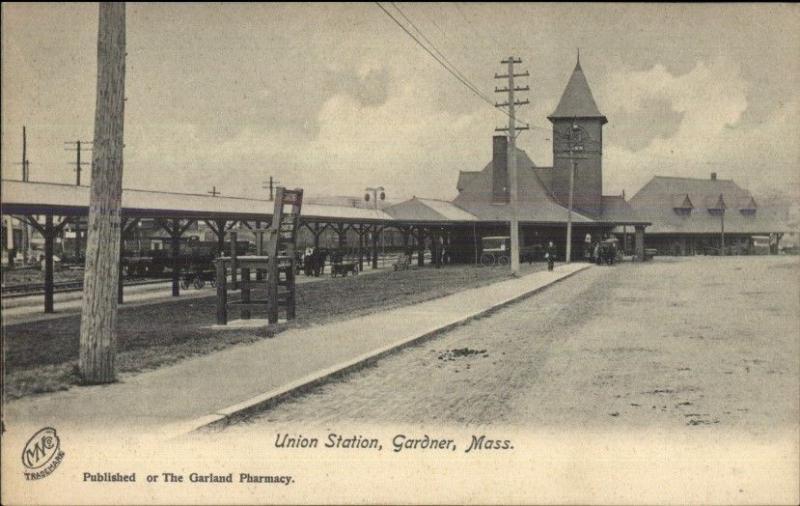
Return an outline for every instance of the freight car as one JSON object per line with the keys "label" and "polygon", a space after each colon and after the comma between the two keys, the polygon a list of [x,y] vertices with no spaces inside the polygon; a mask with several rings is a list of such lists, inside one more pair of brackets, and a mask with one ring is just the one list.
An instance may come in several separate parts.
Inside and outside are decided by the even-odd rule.
{"label": "freight car", "polygon": [[[149,249],[136,248],[137,244],[126,244],[122,260],[123,271],[127,277],[161,277],[176,268],[185,273],[195,273],[200,274],[214,271],[213,260],[219,256],[219,244],[215,241],[201,241],[195,238],[181,238],[177,255],[173,259],[171,240],[151,241]],[[236,247],[237,255],[244,255],[248,253],[251,244],[246,241],[236,241]],[[224,253],[229,255],[231,250],[231,243],[227,241],[224,245]]]}

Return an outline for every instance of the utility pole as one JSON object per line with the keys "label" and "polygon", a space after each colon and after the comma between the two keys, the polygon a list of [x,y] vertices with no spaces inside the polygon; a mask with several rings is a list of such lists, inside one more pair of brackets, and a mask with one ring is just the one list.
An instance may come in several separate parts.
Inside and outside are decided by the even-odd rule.
{"label": "utility pole", "polygon": [[79,186],[81,185],[81,170],[84,165],[90,165],[90,162],[81,162],[81,151],[83,147],[83,149],[91,151],[91,149],[84,146],[86,144],[92,144],[92,142],[86,141],[76,140],[78,141],[65,142],[65,145],[71,146],[75,146],[74,150],[70,148],[65,148],[66,151],[76,151],[76,162],[72,162],[76,165],[76,185]]}
{"label": "utility pole", "polygon": [[570,170],[567,223],[567,233],[565,249],[565,262],[570,264],[572,252],[572,218],[574,194],[574,179],[577,166],[577,160],[587,157],[584,155],[585,141],[589,141],[587,133],[577,124],[577,120],[573,120],[568,132],[560,134],[562,147],[558,150],[567,153],[567,155],[556,156],[559,158],[568,158],[570,161]]}
{"label": "utility pole", "polygon": [[578,124],[578,118],[573,118],[572,124],[568,126],[566,131],[553,131],[557,142],[557,146],[555,157],[559,159],[568,159],[570,163],[570,169],[567,223],[567,232],[565,252],[565,261],[570,264],[572,252],[572,217],[574,201],[574,181],[577,168],[577,161],[600,153],[600,143],[592,138],[586,130]]}
{"label": "utility pole", "polygon": [[521,74],[514,74],[514,65],[521,63],[521,59],[511,56],[500,63],[507,65],[507,75],[501,75],[495,74],[495,79],[508,79],[508,84],[506,88],[496,88],[495,93],[508,93],[508,102],[495,104],[497,108],[508,107],[508,113],[509,119],[507,128],[496,128],[496,131],[508,131],[508,174],[510,181],[510,198],[511,216],[510,225],[511,247],[511,269],[514,276],[519,275],[520,267],[520,257],[518,206],[518,185],[516,151],[516,139],[518,131],[530,129],[528,125],[522,126],[516,126],[515,107],[528,104],[528,100],[519,101],[515,100],[515,91],[529,91],[529,86],[515,87],[514,77],[529,77],[528,71]]}
{"label": "utility pole", "polygon": [[[76,140],[78,141],[65,142],[65,145],[74,145],[76,149],[64,148],[68,151],[76,151],[76,157],[75,167],[76,175],[76,186],[81,186],[81,174],[82,166],[88,164],[88,162],[81,162],[81,152],[82,144],[91,144],[91,142]],[[75,242],[75,257],[80,259],[81,242],[80,217],[76,217],[74,222]],[[87,148],[86,149],[91,150],[91,148]]]}
{"label": "utility pole", "polygon": [[[386,200],[385,187],[379,186],[377,187],[367,187],[365,190],[365,201],[370,201],[370,193],[372,193],[372,198],[376,215],[379,209],[378,200]],[[372,241],[372,269],[378,269],[377,239],[376,231],[377,229],[377,224],[373,228],[371,235]],[[383,245],[384,231],[382,227],[380,232],[381,236],[381,241]]]}
{"label": "utility pole", "polygon": [[720,256],[725,256],[725,237],[724,218],[726,210],[726,206],[724,201],[723,194],[720,194],[719,198],[720,216],[720,224],[721,228],[720,233],[721,245],[720,252]]}
{"label": "utility pole", "polygon": [[26,126],[23,125],[23,133],[22,140],[23,138],[22,149],[22,159],[21,163],[22,175],[22,181],[25,182],[29,181],[29,161],[27,158],[27,147]]}
{"label": "utility pole", "polygon": [[94,143],[84,284],[81,318],[79,368],[82,381],[88,384],[107,383],[115,381],[116,324],[119,282],[119,269],[121,242],[121,199],[122,193],[125,87],[126,34],[125,23],[125,3],[103,2],[99,4],[97,80]]}
{"label": "utility pole", "polygon": [[265,181],[263,184],[269,186],[262,186],[262,189],[269,189],[270,195],[269,201],[273,201],[274,199],[274,191],[277,185],[280,184],[280,181],[274,180],[272,176],[270,176],[269,181]]}
{"label": "utility pole", "polygon": [[[22,151],[21,172],[22,182],[29,182],[29,166],[30,162],[27,157],[27,147],[26,126],[23,125],[22,140]],[[31,231],[27,222],[22,222],[22,238],[21,245],[23,265],[27,263],[29,255]]]}
{"label": "utility pole", "polygon": [[221,194],[221,192],[217,191],[215,186],[213,186],[211,191],[205,192],[211,195],[212,197],[216,197],[216,196]]}
{"label": "utility pole", "polygon": [[[569,186],[568,209],[567,234],[565,253],[565,263],[571,263],[572,251],[572,213],[574,201],[574,181],[577,164],[575,153],[576,149],[581,149],[583,148],[576,143],[576,140],[571,137],[570,148],[570,169]],[[573,124],[570,134],[571,136],[576,133],[577,125]]]}

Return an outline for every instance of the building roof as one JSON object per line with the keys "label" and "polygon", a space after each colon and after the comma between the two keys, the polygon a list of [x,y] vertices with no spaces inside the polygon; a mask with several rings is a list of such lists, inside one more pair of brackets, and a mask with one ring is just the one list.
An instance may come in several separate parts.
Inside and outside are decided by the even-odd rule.
{"label": "building roof", "polygon": [[[274,203],[268,200],[166,192],[134,189],[124,189],[122,197],[123,214],[132,216],[220,218],[247,220],[264,220],[271,217]],[[89,201],[89,187],[62,184],[3,180],[0,200],[4,213],[31,214],[42,214],[47,211],[66,214],[86,214]],[[304,203],[300,212],[304,218],[337,221],[391,221],[392,217],[380,210],[349,207],[310,204]]]}
{"label": "building roof", "polygon": [[440,200],[419,198],[415,197],[406,201],[389,207],[385,209],[386,213],[393,217],[394,219],[405,222],[472,222],[477,221],[477,217],[469,213],[458,207],[451,202]]}
{"label": "building roof", "polygon": [[679,194],[672,195],[672,209],[690,209],[694,208],[694,204],[692,203],[691,199],[687,193]]}
{"label": "building roof", "polygon": [[546,189],[552,194],[552,181],[553,167],[534,167],[533,170]]}
{"label": "building roof", "polygon": [[648,222],[638,214],[625,199],[624,196],[619,196],[602,196],[602,212],[600,218],[602,222],[610,222],[624,224],[637,224]]}
{"label": "building roof", "polygon": [[[728,206],[725,201],[724,195],[721,193],[717,196],[709,195],[705,196],[705,208],[709,210],[724,210],[728,208]],[[736,196],[732,198],[737,198]]]}
{"label": "building roof", "polygon": [[[655,176],[635,195],[630,199],[629,204],[642,218],[652,223],[647,232],[648,234],[661,233],[719,233],[721,229],[720,211],[724,209],[724,224],[726,233],[742,233],[749,234],[779,232],[788,229],[788,210],[778,206],[763,206],[755,207],[756,202],[749,190],[741,188],[732,180]],[[675,210],[677,204],[691,212],[679,214]],[[686,199],[692,204],[691,209],[684,206]]]}
{"label": "building roof", "polygon": [[[534,164],[525,152],[518,148],[518,193],[519,197],[518,214],[519,220],[523,222],[548,223],[565,223],[567,219],[567,209],[555,201],[536,173]],[[453,202],[456,206],[473,215],[480,221],[486,221],[497,222],[510,220],[510,206],[492,204],[492,163],[490,162],[479,172],[470,177],[465,186]],[[573,211],[573,221],[577,223],[593,223],[591,219]]]}
{"label": "building roof", "polygon": [[459,175],[457,183],[457,189],[459,192],[463,190],[476,175],[480,173],[479,171],[459,171]]}
{"label": "building roof", "polygon": [[601,119],[603,123],[607,122],[606,118],[599,110],[578,59],[578,61],[558,104],[555,110],[547,119],[568,118],[596,118]]}

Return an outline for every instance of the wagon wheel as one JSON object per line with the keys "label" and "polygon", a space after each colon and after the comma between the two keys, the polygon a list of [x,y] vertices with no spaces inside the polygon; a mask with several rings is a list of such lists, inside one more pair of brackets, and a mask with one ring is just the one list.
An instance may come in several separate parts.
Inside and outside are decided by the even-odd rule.
{"label": "wagon wheel", "polygon": [[190,284],[189,280],[185,278],[184,278],[180,280],[180,285],[182,289],[188,289],[188,288]]}
{"label": "wagon wheel", "polygon": [[495,258],[492,254],[486,253],[481,256],[480,263],[482,266],[489,267],[493,266],[495,263]]}
{"label": "wagon wheel", "polygon": [[212,278],[209,283],[212,288],[215,288],[216,286],[216,280]]}
{"label": "wagon wheel", "polygon": [[202,289],[205,285],[205,281],[198,276],[196,276],[194,280],[193,285],[196,289]]}
{"label": "wagon wheel", "polygon": [[498,264],[501,266],[506,266],[509,264],[510,260],[507,256],[501,256],[498,260]]}

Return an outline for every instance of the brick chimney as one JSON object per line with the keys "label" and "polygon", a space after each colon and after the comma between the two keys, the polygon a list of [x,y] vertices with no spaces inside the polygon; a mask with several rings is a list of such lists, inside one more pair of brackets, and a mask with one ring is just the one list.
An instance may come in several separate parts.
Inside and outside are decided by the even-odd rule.
{"label": "brick chimney", "polygon": [[712,172],[710,176],[710,178],[712,181],[716,181],[717,179],[717,174],[716,172]]}
{"label": "brick chimney", "polygon": [[508,141],[506,136],[503,135],[493,136],[492,180],[492,204],[505,204],[510,201],[510,197],[508,181],[508,163],[507,159]]}

